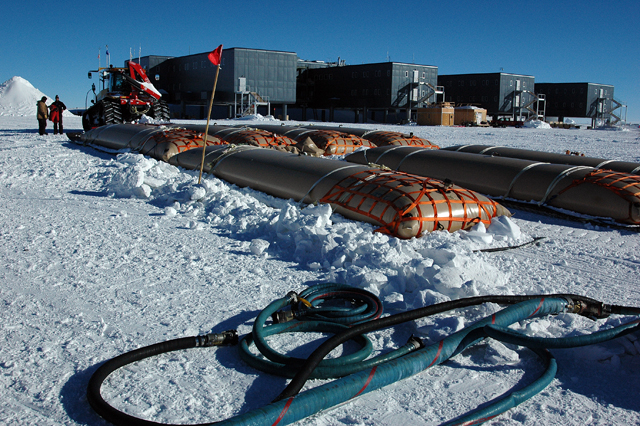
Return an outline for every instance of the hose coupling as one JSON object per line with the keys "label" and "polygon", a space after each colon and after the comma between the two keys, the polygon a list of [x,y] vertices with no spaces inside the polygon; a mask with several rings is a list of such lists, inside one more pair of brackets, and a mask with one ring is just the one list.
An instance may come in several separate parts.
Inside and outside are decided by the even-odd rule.
{"label": "hose coupling", "polygon": [[286,296],[291,304],[295,304],[298,303],[299,299],[299,295],[294,291],[289,291]]}
{"label": "hose coupling", "polygon": [[296,313],[292,310],[285,310],[283,311],[279,311],[272,314],[272,320],[274,324],[286,323],[287,322],[294,320],[296,317]]}
{"label": "hose coupling", "polygon": [[214,333],[196,337],[197,341],[196,346],[199,347],[221,346],[236,345],[238,342],[238,337],[237,330],[231,330],[225,331],[221,333]]}
{"label": "hose coupling", "polygon": [[573,313],[584,316],[589,318],[602,319],[607,318],[611,313],[611,309],[609,305],[606,305],[600,302],[589,302],[581,300],[575,300],[568,299],[569,303],[568,302],[567,307],[568,312]]}
{"label": "hose coupling", "polygon": [[412,334],[408,340],[407,345],[413,345],[415,350],[424,348],[425,346],[424,342],[419,338]]}

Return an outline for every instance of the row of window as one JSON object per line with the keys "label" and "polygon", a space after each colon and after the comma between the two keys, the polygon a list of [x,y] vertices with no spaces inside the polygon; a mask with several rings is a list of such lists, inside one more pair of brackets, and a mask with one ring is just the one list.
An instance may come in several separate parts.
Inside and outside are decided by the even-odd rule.
{"label": "row of window", "polygon": [[[351,89],[351,96],[354,97],[363,96],[367,96],[371,93],[375,96],[381,96],[382,94],[382,89]],[[390,97],[390,89],[386,89],[386,95]]]}
{"label": "row of window", "polygon": [[[488,80],[480,80],[482,86],[490,86],[490,80],[486,79]],[[477,86],[477,80],[471,80],[468,82],[470,87],[474,87]],[[464,87],[465,85],[465,80],[458,80],[458,86],[460,87]],[[447,87],[452,87],[455,83],[451,80],[447,81]],[[497,86],[499,85],[499,81],[500,80],[496,79],[494,81],[494,85]]]}
{"label": "row of window", "polygon": [[[217,67],[213,63],[208,60],[202,60],[200,61],[195,61],[191,63],[181,63],[176,66],[174,63],[173,68],[173,72],[180,71],[178,72],[185,71],[195,70],[199,69],[212,68]],[[224,57],[221,61],[221,66],[224,66]]]}
{"label": "row of window", "polygon": [[[555,109],[559,108],[559,102],[555,102],[554,105]],[[584,108],[584,103],[580,102],[582,103],[579,103],[579,107],[580,109]],[[567,103],[565,102],[562,103],[562,108],[567,108]],[[570,103],[570,108],[575,108],[575,103],[573,102]]]}
{"label": "row of window", "polygon": [[[371,75],[371,71],[367,70],[362,72],[362,78],[369,78]],[[373,71],[373,76],[376,77],[381,77],[382,75],[382,71],[380,70],[377,70]],[[361,74],[358,72],[353,71],[355,72],[352,72],[352,79],[359,78],[357,77]],[[391,77],[391,71],[387,69],[387,77]]]}
{"label": "row of window", "polygon": [[[459,95],[457,96],[456,97],[456,102],[462,103],[467,102],[474,102],[478,101],[475,96],[469,96]],[[481,96],[479,100],[481,102],[489,102],[489,96]],[[498,102],[498,96],[494,96],[493,98],[493,102]],[[452,97],[448,97],[450,102],[451,100],[452,102]]]}

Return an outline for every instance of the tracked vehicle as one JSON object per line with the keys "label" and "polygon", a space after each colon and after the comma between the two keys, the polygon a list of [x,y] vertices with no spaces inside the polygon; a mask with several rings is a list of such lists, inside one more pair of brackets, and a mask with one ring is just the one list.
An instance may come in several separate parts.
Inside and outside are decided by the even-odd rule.
{"label": "tracked vehicle", "polygon": [[108,124],[115,124],[136,121],[144,114],[154,119],[167,122],[170,118],[168,106],[147,76],[143,68],[133,61],[129,61],[128,68],[119,68],[111,66],[88,72],[88,77],[92,79],[92,73],[98,73],[102,89],[96,94],[95,84],[92,88],[94,94],[93,105],[84,111],[82,118],[82,123],[85,131]]}

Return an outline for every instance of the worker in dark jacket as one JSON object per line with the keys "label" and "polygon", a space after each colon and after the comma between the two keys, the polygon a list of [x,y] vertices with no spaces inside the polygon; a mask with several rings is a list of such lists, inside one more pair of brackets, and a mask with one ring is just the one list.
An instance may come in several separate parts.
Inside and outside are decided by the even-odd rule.
{"label": "worker in dark jacket", "polygon": [[50,110],[50,119],[53,123],[54,129],[54,134],[63,133],[63,122],[62,120],[63,116],[63,112],[66,108],[65,104],[59,100],[59,96],[56,94],[55,101],[49,106]]}
{"label": "worker in dark jacket", "polygon": [[43,96],[40,101],[37,102],[37,117],[39,124],[39,135],[46,135],[46,121],[48,117],[48,111],[46,103],[47,97]]}

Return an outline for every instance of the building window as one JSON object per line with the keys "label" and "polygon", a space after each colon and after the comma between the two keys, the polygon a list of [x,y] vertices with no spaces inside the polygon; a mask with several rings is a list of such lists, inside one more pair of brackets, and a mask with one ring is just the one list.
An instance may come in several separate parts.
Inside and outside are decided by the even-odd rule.
{"label": "building window", "polygon": [[352,77],[353,79],[357,78],[357,74],[356,72],[352,72]]}
{"label": "building window", "polygon": [[195,71],[198,67],[198,66],[197,62],[194,62],[193,64],[193,68]]}
{"label": "building window", "polygon": [[405,71],[405,77],[409,77],[409,71]]}
{"label": "building window", "polygon": [[389,70],[387,70],[387,77],[390,77],[391,75],[391,71]]}

